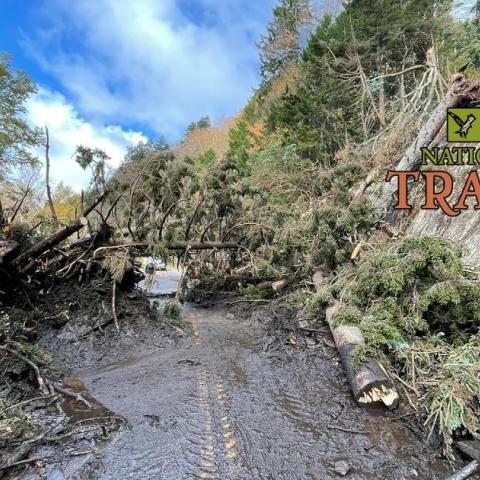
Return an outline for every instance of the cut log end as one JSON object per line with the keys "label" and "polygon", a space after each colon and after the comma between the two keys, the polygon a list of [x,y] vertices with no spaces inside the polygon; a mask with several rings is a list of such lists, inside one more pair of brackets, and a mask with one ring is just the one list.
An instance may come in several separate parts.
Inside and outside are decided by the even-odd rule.
{"label": "cut log end", "polygon": [[332,321],[333,317],[340,309],[340,305],[337,301],[333,306],[329,307],[326,312],[326,318],[331,330],[348,380],[351,388],[354,399],[361,405],[370,405],[381,404],[390,409],[394,409],[398,407],[399,403],[399,396],[394,386],[383,367],[378,361],[371,359],[359,367],[357,367],[354,353],[357,348],[365,345],[365,341],[360,329],[356,326],[347,326],[343,325],[336,327]]}
{"label": "cut log end", "polygon": [[399,403],[399,396],[395,389],[391,387],[381,383],[378,387],[374,387],[369,389],[368,391],[365,391],[355,400],[360,404],[367,406],[381,403],[389,409],[394,409],[398,407]]}

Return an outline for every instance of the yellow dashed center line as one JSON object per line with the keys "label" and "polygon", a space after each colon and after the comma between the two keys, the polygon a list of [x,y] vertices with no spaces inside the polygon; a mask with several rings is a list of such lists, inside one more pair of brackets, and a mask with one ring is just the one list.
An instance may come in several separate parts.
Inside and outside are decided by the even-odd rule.
{"label": "yellow dashed center line", "polygon": [[205,479],[218,480],[218,477],[214,471],[218,471],[215,456],[215,451],[213,433],[213,425],[211,407],[212,403],[208,383],[208,374],[206,370],[202,369],[199,375],[198,384],[198,390],[200,401],[205,417],[205,431],[204,442],[200,449],[201,457],[202,457],[199,465],[203,470],[198,477]]}
{"label": "yellow dashed center line", "polygon": [[[232,425],[228,416],[224,416],[220,418],[220,420],[223,431],[224,445],[224,456],[229,460],[235,459],[238,455],[236,448],[236,441],[234,437],[234,433]],[[225,406],[225,402],[227,399],[222,382],[217,381],[215,385],[216,395],[217,401],[223,409]],[[231,466],[238,469],[241,465],[237,463]]]}
{"label": "yellow dashed center line", "polygon": [[[198,375],[198,382],[197,386],[200,402],[205,418],[205,431],[204,440],[200,448],[201,460],[198,466],[203,470],[198,477],[202,479],[219,480],[218,471],[218,466],[216,460],[214,440],[214,421],[212,411],[212,399],[209,386],[210,382],[209,375],[206,369],[202,368]],[[232,424],[229,417],[225,415],[220,418],[220,422],[222,429],[218,443],[223,445],[223,452],[224,458],[228,460],[229,467],[235,469],[241,466],[238,460],[234,461],[238,456],[237,445]],[[221,381],[215,382],[215,396],[221,410],[225,410],[228,396]],[[204,342],[198,327],[198,315],[192,314],[190,318],[194,337],[194,345],[200,345]]]}

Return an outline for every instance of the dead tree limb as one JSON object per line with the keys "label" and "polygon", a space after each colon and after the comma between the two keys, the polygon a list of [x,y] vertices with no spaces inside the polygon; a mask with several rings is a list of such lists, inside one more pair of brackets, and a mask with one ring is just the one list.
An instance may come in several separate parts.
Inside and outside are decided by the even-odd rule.
{"label": "dead tree limb", "polygon": [[28,183],[26,187],[25,191],[17,206],[16,206],[14,211],[10,219],[9,218],[9,223],[12,223],[16,217],[22,206],[26,198],[30,192],[30,183]]}
{"label": "dead tree limb", "polygon": [[468,464],[462,469],[453,475],[448,478],[447,480],[464,480],[470,477],[475,473],[476,473],[479,467],[479,462],[475,460]]}
{"label": "dead tree limb", "polygon": [[50,146],[49,139],[49,131],[47,126],[45,126],[45,139],[46,137],[45,149],[46,176],[45,179],[47,196],[49,205],[51,212],[54,228],[58,228],[58,219],[53,202],[51,193],[50,182],[50,165],[49,150]]}
{"label": "dead tree limb", "polygon": [[217,221],[221,219],[220,217],[216,217],[215,219],[208,224],[204,230],[201,235],[200,240],[201,243],[204,242],[205,237],[208,231]]}
{"label": "dead tree limb", "polygon": [[163,229],[166,221],[168,217],[172,212],[176,205],[180,203],[188,200],[188,198],[182,198],[173,203],[167,210],[158,228],[158,239],[161,240],[162,236]]}
{"label": "dead tree limb", "polygon": [[[463,100],[474,100],[479,98],[480,83],[469,85],[467,80],[463,74],[458,74],[451,83],[448,91],[445,96],[439,103],[430,116],[428,120],[421,129],[415,139],[408,148],[398,164],[394,169],[398,171],[409,171],[417,169],[421,163],[421,147],[429,147],[436,138],[446,121],[446,112],[448,108],[452,108],[458,106]],[[394,198],[395,191],[396,187],[393,181],[384,185],[379,203],[383,205],[390,205]]]}
{"label": "dead tree limb", "polygon": [[93,408],[92,404],[81,395],[80,393],[71,391],[57,384],[53,383],[52,388],[59,393],[74,399],[75,400],[82,403],[88,408]]}
{"label": "dead tree limb", "polygon": [[[21,254],[12,260],[11,264],[17,269],[18,273],[23,274],[27,273],[33,266],[32,261],[51,248],[63,241],[82,228],[87,224],[87,216],[95,209],[98,204],[104,200],[108,192],[104,191],[101,195],[98,196],[90,206],[83,211],[81,215],[68,225]],[[28,265],[23,266],[27,261],[29,261]]]}
{"label": "dead tree limb", "polygon": [[184,238],[185,241],[188,241],[191,228],[194,222],[200,208],[204,201],[204,197],[202,197],[197,204],[191,217],[186,227]]}
{"label": "dead tree limb", "polygon": [[142,169],[136,176],[133,180],[129,192],[129,206],[128,217],[127,228],[133,240],[135,240],[135,234],[133,231],[131,226],[133,218],[133,214],[135,193],[137,189],[140,180],[146,172],[152,163],[159,158],[160,158],[161,154],[157,154],[150,158],[146,163]]}
{"label": "dead tree limb", "polygon": [[43,395],[47,395],[51,393],[47,386],[47,384],[44,379],[40,372],[39,367],[33,362],[19,352],[9,347],[2,345],[0,349],[7,352],[16,357],[31,367],[34,371],[36,375],[37,382],[40,390]]}
{"label": "dead tree limb", "polygon": [[0,229],[4,226],[5,222],[5,218],[4,214],[3,205],[1,199],[0,200]]}

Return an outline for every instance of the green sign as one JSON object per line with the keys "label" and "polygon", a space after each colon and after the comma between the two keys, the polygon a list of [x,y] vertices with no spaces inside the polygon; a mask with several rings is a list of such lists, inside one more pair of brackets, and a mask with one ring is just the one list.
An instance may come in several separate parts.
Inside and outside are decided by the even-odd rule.
{"label": "green sign", "polygon": [[447,125],[447,140],[450,142],[480,142],[480,108],[448,108]]}

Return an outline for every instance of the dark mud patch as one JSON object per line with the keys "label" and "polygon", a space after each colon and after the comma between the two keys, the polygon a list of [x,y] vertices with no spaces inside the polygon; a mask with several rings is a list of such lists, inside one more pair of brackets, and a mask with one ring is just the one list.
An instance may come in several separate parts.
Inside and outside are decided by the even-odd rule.
{"label": "dark mud patch", "polygon": [[[354,403],[328,331],[302,332],[284,327],[266,304],[241,302],[226,310],[231,298],[222,298],[224,306],[210,302],[201,306],[185,305],[176,330],[151,313],[148,298],[130,292],[119,303],[121,334],[117,333],[111,323],[84,336],[61,329],[47,329],[40,343],[49,351],[57,354],[52,367],[60,378],[68,377],[65,387],[82,395],[91,404],[90,408],[72,398],[63,404],[73,426],[100,425],[100,429],[73,445],[63,444],[64,451],[51,449],[36,452],[46,458],[42,476],[31,467],[26,478],[73,479],[179,479],[207,478],[221,480],[293,480],[338,478],[338,465],[348,464],[348,478],[445,479],[451,470],[440,458],[439,452],[399,422],[401,415],[377,411],[372,414]],[[115,425],[116,433],[112,436],[108,425]]]}
{"label": "dark mud patch", "polygon": [[78,398],[70,397],[66,397],[61,406],[62,409],[69,419],[71,424],[82,423],[86,421],[97,421],[105,419],[118,418],[113,412],[100,403],[97,399],[93,398],[82,380],[68,378],[63,381],[63,387],[74,394],[79,396]]}
{"label": "dark mud patch", "polygon": [[189,478],[260,480],[264,479],[293,480],[338,478],[335,468],[343,460],[349,467],[348,479],[390,478],[445,479],[450,470],[435,451],[387,413],[377,412],[373,415],[353,402],[335,351],[328,343],[317,337],[298,337],[295,347],[288,342],[289,333],[272,339],[267,310],[257,308],[244,315],[218,307],[208,309],[185,306],[181,320],[193,333],[169,342],[166,336],[161,348],[152,348],[152,338],[158,334],[159,325],[149,322],[134,324],[135,336],[116,336],[117,345],[110,351],[90,342],[83,346],[87,358],[93,358],[100,347],[104,357],[98,362],[71,364],[71,374],[83,381],[90,395],[109,410],[126,419],[131,428],[121,429],[105,447],[97,451],[88,474],[91,479],[111,479],[126,478],[171,480]]}
{"label": "dark mud patch", "polygon": [[[22,457],[28,460],[25,465],[8,471],[10,478],[16,478],[23,469],[22,478],[34,479],[92,478],[91,467],[97,471],[96,460],[101,450],[114,431],[129,429],[128,421],[114,410],[102,404],[75,373],[80,370],[126,364],[139,355],[146,357],[181,342],[188,332],[188,328],[172,330],[157,314],[152,314],[149,300],[139,292],[119,290],[116,304],[121,332],[115,331],[111,310],[110,287],[99,283],[82,288],[78,285],[64,286],[56,285],[46,296],[40,295],[35,307],[39,321],[37,326],[38,336],[32,339],[39,347],[53,356],[54,360],[48,367],[43,369],[45,375],[60,387],[54,396],[39,402],[28,402],[24,414],[33,419],[33,424],[40,422],[38,428],[26,436],[27,440],[37,433],[45,431],[58,421],[58,425]],[[34,377],[30,378],[28,366],[19,363],[18,373],[9,372],[23,378],[15,380],[15,394],[10,403],[17,403],[36,395]],[[17,445],[21,445],[22,439],[10,444],[9,451],[14,451]],[[4,451],[0,457],[7,458],[8,451]]]}

